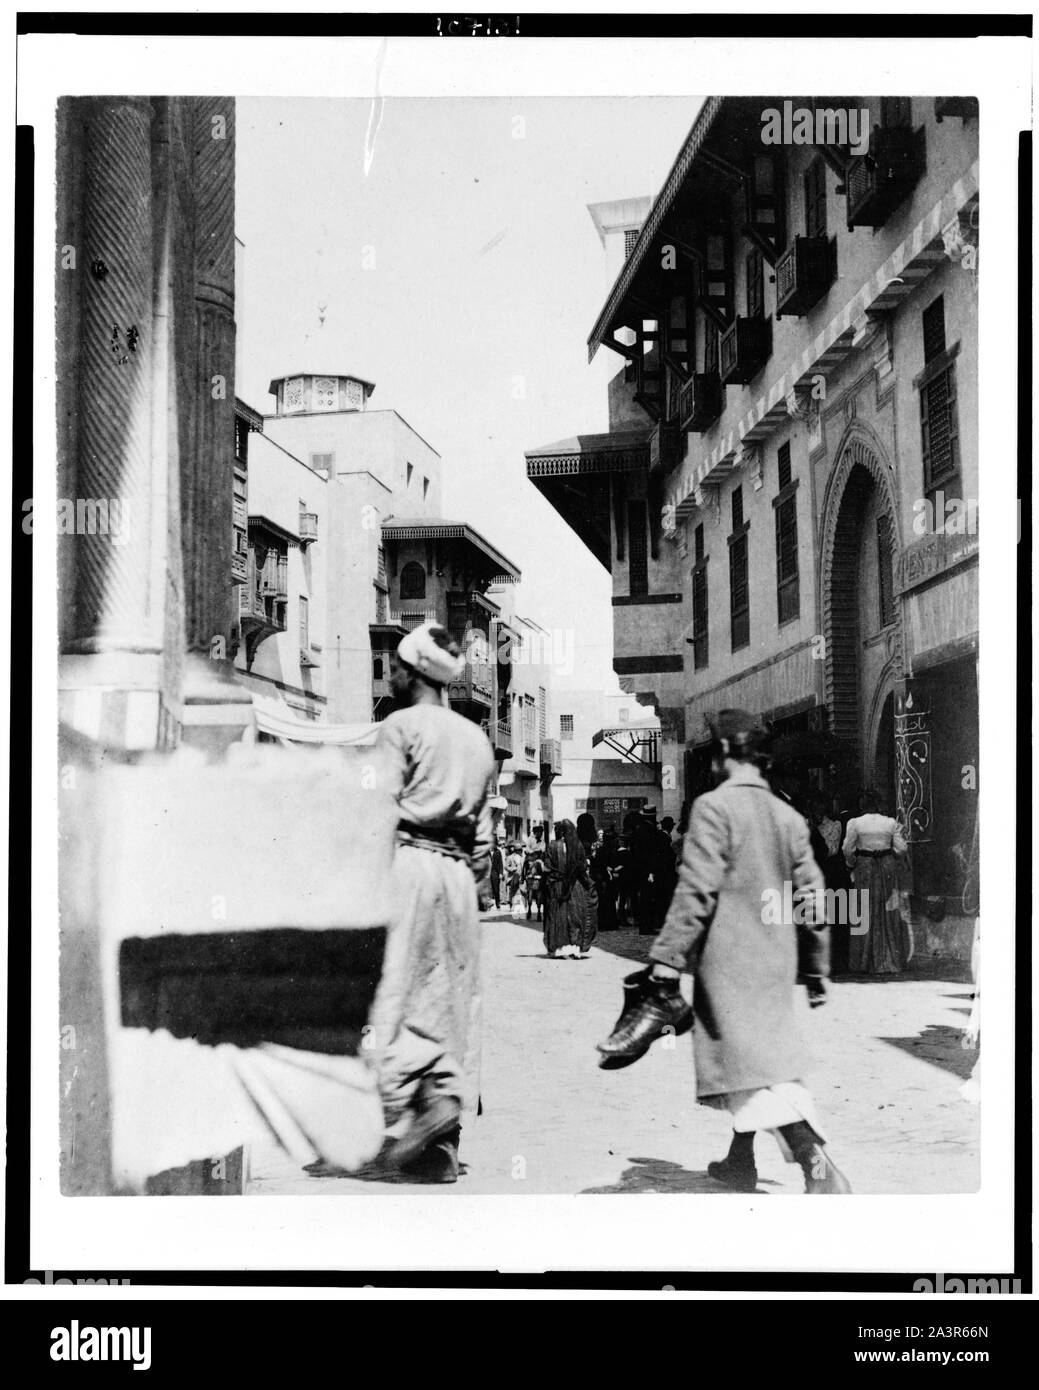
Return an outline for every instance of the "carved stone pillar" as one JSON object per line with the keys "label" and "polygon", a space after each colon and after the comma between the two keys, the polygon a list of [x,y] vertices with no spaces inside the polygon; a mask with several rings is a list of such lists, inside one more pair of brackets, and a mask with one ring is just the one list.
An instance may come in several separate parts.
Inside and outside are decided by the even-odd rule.
{"label": "carved stone pillar", "polygon": [[159,652],[162,648],[163,593],[150,584],[152,473],[152,249],[151,102],[146,98],[101,98],[75,104],[82,137],[83,206],[77,276],[80,296],[78,339],[59,368],[78,372],[78,418],[74,442],[77,517],[74,535],[62,538],[76,549],[74,613],[67,650],[74,653]]}
{"label": "carved stone pillar", "polygon": [[[103,746],[139,750],[151,749],[174,737],[176,696],[167,659],[167,488],[165,451],[156,444],[166,429],[166,411],[154,400],[155,374],[164,367],[163,326],[156,312],[156,194],[153,182],[153,102],[140,96],[71,99],[63,114],[65,141],[58,150],[59,165],[72,168],[74,180],[59,173],[59,224],[70,228],[77,257],[75,270],[62,272],[58,293],[76,300],[72,312],[61,312],[57,357],[60,402],[66,407],[59,436],[64,484],[71,493],[59,543],[72,551],[63,565],[59,715],[64,726]],[[73,181],[81,191],[74,199],[67,195]]]}
{"label": "carved stone pillar", "polygon": [[894,723],[897,801],[897,817],[911,845],[929,842],[932,838],[931,743],[928,711],[917,707],[911,687],[908,681],[901,690],[896,690]]}

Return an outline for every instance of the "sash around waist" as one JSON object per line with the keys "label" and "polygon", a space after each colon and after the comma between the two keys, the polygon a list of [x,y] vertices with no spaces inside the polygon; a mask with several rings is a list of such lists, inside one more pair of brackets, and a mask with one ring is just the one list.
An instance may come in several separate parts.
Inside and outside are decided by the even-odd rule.
{"label": "sash around waist", "polygon": [[427,826],[401,820],[397,828],[397,838],[400,843],[424,849],[470,862],[475,848],[475,829],[472,825],[458,824],[451,826]]}
{"label": "sash around waist", "polygon": [[894,852],[892,847],[882,850],[870,850],[858,849],[854,852],[856,857],[865,857],[878,858],[883,857]]}

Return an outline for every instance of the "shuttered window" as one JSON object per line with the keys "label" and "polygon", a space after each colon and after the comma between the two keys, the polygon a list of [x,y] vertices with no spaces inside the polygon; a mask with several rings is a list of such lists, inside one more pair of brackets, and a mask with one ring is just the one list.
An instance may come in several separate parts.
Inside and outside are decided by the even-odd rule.
{"label": "shuttered window", "polygon": [[730,572],[730,609],[731,649],[735,651],[749,644],[749,600],[747,532],[731,541],[729,552]]}
{"label": "shuttered window", "polygon": [[778,617],[779,625],[798,617],[799,609],[799,584],[796,503],[796,493],[778,503],[775,510]]}
{"label": "shuttered window", "polygon": [[777,460],[777,484],[780,491],[791,482],[791,466],[790,443],[785,443],[778,449]]}
{"label": "shuttered window", "polygon": [[709,660],[708,635],[708,586],[707,563],[701,556],[694,569],[692,579],[692,626],[694,669],[699,670],[706,668]]}

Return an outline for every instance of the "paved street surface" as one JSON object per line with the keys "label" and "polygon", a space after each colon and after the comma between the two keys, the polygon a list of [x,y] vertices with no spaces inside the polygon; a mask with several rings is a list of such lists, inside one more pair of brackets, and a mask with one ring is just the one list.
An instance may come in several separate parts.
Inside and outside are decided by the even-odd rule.
{"label": "paved street surface", "polygon": [[[725,1114],[695,1106],[690,1037],[656,1044],[645,1058],[619,1073],[600,1071],[594,1044],[609,1033],[620,1009],[622,977],[643,962],[650,939],[626,931],[601,934],[589,960],[546,959],[539,926],[503,912],[489,914],[484,924],[485,1007],[482,1116],[462,1138],[463,1177],[458,1184],[439,1187],[309,1178],[282,1154],[253,1153],[251,1192],[265,1194],[443,1194],[548,1194],[724,1191],[704,1174],[708,1161],[727,1152],[730,1131]],[[972,999],[966,973],[953,969],[881,981],[851,980],[834,984],[829,1005],[810,1013],[804,1003],[802,1024],[818,1063],[809,1079],[829,1134],[832,1153],[858,1193],[957,1193],[977,1190],[979,1109],[959,1094],[977,1055],[959,1044]],[[761,1193],[796,1194],[803,1186],[799,1169],[783,1162],[772,1136],[761,1135],[756,1148]]]}

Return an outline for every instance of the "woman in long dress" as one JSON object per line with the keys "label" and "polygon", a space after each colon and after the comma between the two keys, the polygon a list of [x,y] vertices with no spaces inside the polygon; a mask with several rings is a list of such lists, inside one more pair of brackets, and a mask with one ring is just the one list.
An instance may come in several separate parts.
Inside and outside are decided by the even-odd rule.
{"label": "woman in long dress", "polygon": [[[876,975],[897,973],[904,970],[911,955],[908,927],[903,916],[898,857],[906,853],[907,844],[898,820],[880,814],[877,795],[867,791],[859,802],[864,813],[848,821],[843,847],[844,857],[853,874],[854,888],[859,899],[858,908],[859,923],[850,930],[849,967],[852,972]],[[868,893],[868,911],[864,911],[863,892]]]}
{"label": "woman in long dress", "polygon": [[590,886],[586,854],[572,821],[564,820],[556,824],[555,837],[547,851],[543,884],[544,910],[544,940],[546,953],[557,958],[582,958],[586,956],[591,939],[588,926],[588,890]]}

